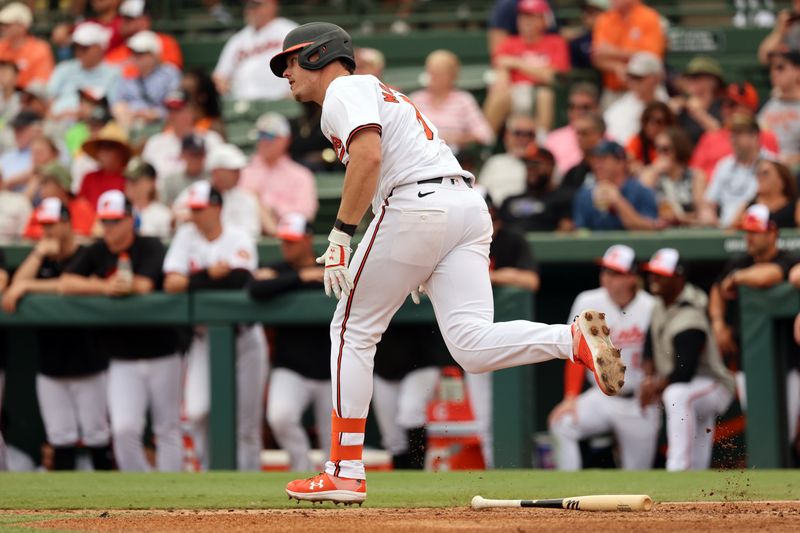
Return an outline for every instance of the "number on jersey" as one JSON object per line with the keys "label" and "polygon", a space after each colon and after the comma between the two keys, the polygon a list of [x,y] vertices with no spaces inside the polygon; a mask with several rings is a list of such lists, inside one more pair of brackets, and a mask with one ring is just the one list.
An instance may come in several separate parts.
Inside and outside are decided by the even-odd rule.
{"label": "number on jersey", "polygon": [[379,82],[382,92],[384,102],[393,103],[400,103],[398,97],[412,106],[416,114],[417,120],[422,127],[428,140],[433,140],[434,136],[432,130],[427,123],[419,110],[407,96],[392,89],[383,83]]}

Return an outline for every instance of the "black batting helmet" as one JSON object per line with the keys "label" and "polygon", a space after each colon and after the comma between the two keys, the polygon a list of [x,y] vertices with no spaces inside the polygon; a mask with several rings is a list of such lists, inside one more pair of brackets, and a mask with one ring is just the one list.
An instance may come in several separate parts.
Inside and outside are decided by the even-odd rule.
{"label": "black batting helmet", "polygon": [[[299,51],[299,65],[303,68],[310,70],[320,69],[337,59],[341,59],[355,69],[354,52],[350,35],[340,27],[332,23],[320,22],[311,22],[298,27],[289,32],[283,41],[283,51],[272,58],[270,62],[270,67],[275,76],[282,77],[287,65],[287,55]],[[313,61],[309,58],[314,54],[318,55]]]}

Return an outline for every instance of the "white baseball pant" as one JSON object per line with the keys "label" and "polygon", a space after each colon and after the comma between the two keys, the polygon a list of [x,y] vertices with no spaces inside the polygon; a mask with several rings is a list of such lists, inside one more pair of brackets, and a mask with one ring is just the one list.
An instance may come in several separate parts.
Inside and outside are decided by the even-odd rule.
{"label": "white baseball pant", "polygon": [[[798,424],[798,418],[800,415],[800,372],[796,369],[791,369],[787,374],[786,383],[787,421],[789,443],[793,443],[797,434]],[[736,385],[740,404],[743,411],[747,411],[746,382],[745,372],[736,372]]]}
{"label": "white baseball pant", "polygon": [[106,371],[87,376],[63,378],[56,378],[40,374],[36,378],[37,396],[41,414],[49,444],[56,447],[76,445],[79,441],[89,447],[108,446],[111,435],[108,419],[107,397],[108,393],[108,381]]}
{"label": "white baseball pant", "polygon": [[661,421],[660,411],[655,404],[642,409],[637,398],[608,397],[597,387],[593,387],[578,396],[575,415],[569,414],[562,416],[553,422],[549,428],[555,444],[555,460],[558,470],[574,471],[582,468],[579,440],[613,431],[618,444],[621,466],[627,470],[645,470],[653,467]]}
{"label": "white baseball pant", "polygon": [[[236,339],[237,437],[237,466],[239,470],[260,470],[260,454],[263,447],[261,431],[262,427],[264,392],[267,373],[267,346],[263,328],[259,325],[242,328]],[[207,441],[208,437],[208,416],[210,408],[210,356],[207,332],[195,335],[187,356],[184,398],[184,411],[190,425],[196,453],[204,468],[208,467]]]}
{"label": "white baseball pant", "polygon": [[[407,298],[410,291],[423,284],[432,303],[443,338],[453,358],[468,372],[479,373],[554,359],[571,358],[572,338],[569,325],[548,325],[520,320],[493,324],[493,295],[488,273],[492,226],[485,200],[460,177],[447,178],[440,184],[413,184],[397,187],[374,217],[349,266],[355,285],[349,297],[340,300],[331,323],[332,353],[332,387],[334,409],[341,419],[366,419],[372,394],[372,373],[375,348],[392,317]],[[327,474],[360,479],[365,478],[363,462],[359,460],[343,460],[326,464]],[[345,446],[363,445],[363,433],[343,432],[339,443]]]}
{"label": "white baseball pant", "polygon": [[[0,471],[4,471],[7,470],[6,457],[6,448],[4,440],[1,431],[0,433]],[[4,388],[5,373],[0,371],[0,412],[2,412],[2,408]]]}
{"label": "white baseball pant", "polygon": [[399,380],[387,380],[377,375],[374,376],[374,388],[373,403],[374,411],[380,432],[383,447],[393,455],[402,454],[408,452],[408,439],[407,430],[427,425],[427,407],[434,394],[440,373],[439,369],[435,367],[428,367],[413,370]]}
{"label": "white baseball pant", "polygon": [[156,468],[160,471],[182,471],[183,455],[180,430],[180,380],[181,360],[178,354],[152,359],[126,360],[111,359],[108,373],[108,403],[116,462],[121,471],[150,471],[151,467],[145,457],[142,440],[146,422],[146,415],[149,405],[156,446]]}
{"label": "white baseball pant", "polygon": [[716,417],[726,411],[733,398],[733,393],[710,377],[697,376],[687,383],[674,383],[666,387],[662,395],[662,401],[666,415],[668,446],[666,468],[669,471],[696,470],[709,468],[712,456]]}
{"label": "white baseball pant", "polygon": [[330,414],[332,409],[330,387],[330,381],[309,379],[290,369],[280,367],[272,369],[270,374],[267,407],[267,421],[279,446],[288,452],[290,457],[290,466],[293,471],[311,471],[313,466],[309,458],[310,442],[302,423],[302,416],[309,405],[313,405],[314,418],[317,428],[320,448],[326,451],[330,448],[331,420]]}

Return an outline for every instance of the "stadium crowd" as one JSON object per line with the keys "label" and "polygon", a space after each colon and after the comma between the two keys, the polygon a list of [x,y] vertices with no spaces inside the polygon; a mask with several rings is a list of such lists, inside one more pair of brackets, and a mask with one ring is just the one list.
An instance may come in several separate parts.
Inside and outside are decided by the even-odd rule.
{"label": "stadium crowd", "polygon": [[[763,103],[751,82],[730,80],[714,57],[696,56],[680,73],[666,67],[666,21],[641,0],[583,0],[580,28],[561,27],[553,4],[543,0],[496,0],[488,30],[487,92],[483,102],[459,87],[459,50],[432,51],[420,66],[425,87],[408,95],[483,188],[496,227],[491,254],[492,283],[536,292],[543,281],[522,233],[609,230],[658,231],[673,227],[746,230],[747,254],[725,266],[708,294],[686,281],[687,268],[678,251],[667,247],[638,267],[628,246],[613,246],[601,261],[600,288],[579,297],[605,310],[630,372],[623,395],[609,399],[584,388],[582,371],[567,365],[564,398],[549,417],[560,469],[581,467],[577,441],[611,431],[616,435],[624,468],[651,468],[661,419],[656,405],[665,406],[670,469],[708,468],[715,417],[724,413],[735,396],[745,406],[736,287],[769,287],[788,280],[800,287],[800,259],[777,249],[778,230],[800,225],[800,2],[777,14],[775,27],[752,57],[769,68],[770,96]],[[31,33],[35,15],[27,2],[9,2],[0,9],[0,244],[31,242],[31,254],[13,273],[0,264],[0,291],[4,312],[13,313],[27,293],[122,295],[209,289],[242,289],[262,301],[291,290],[319,289],[323,275],[314,260],[313,225],[320,206],[315,173],[339,167],[319,129],[320,109],[306,105],[297,119],[270,110],[254,120],[252,154],[231,142],[223,115],[224,101],[277,102],[291,97],[287,80],[275,78],[266,66],[296,23],[280,16],[278,0],[246,0],[243,28],[228,39],[212,72],[185,70],[181,47],[172,35],[156,32],[146,0],[90,0],[87,16],[53,27],[49,43]],[[185,468],[183,422],[197,468],[207,467],[208,332],[155,328],[117,333],[49,328],[40,330],[37,394],[48,441],[50,469],[74,469],[79,445],[87,450],[95,469],[178,470]],[[267,343],[262,328],[243,324],[238,330],[239,468],[258,469],[263,416],[295,469],[309,470],[309,440],[301,421],[304,410],[313,403],[320,446],[327,449],[330,403],[327,329],[280,327]],[[374,404],[384,444],[399,469],[423,467],[427,404],[437,390],[436,358],[410,345],[429,333],[390,330],[379,349]],[[465,376],[487,466],[491,465],[491,375]],[[796,356],[786,372],[790,438],[796,441],[800,387]],[[380,49],[359,48],[356,73],[381,77],[388,66]],[[280,239],[283,262],[259,266],[256,244],[261,237]],[[567,91],[566,123],[558,124],[555,84],[578,71]],[[157,453],[149,459],[141,448],[148,410]],[[0,439],[0,468],[30,466],[22,456],[8,462]],[[213,16],[231,22],[222,2],[207,2]],[[586,407],[603,404],[603,416],[586,416]],[[6,360],[0,347],[0,401]],[[709,386],[716,391],[705,401],[695,401]],[[414,2],[399,2],[401,13],[413,9]],[[800,316],[794,334],[800,343]]]}

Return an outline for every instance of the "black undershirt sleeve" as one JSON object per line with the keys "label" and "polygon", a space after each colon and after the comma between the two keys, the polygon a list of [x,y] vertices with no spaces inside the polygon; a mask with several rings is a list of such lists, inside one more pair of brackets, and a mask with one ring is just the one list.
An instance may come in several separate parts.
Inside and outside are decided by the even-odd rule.
{"label": "black undershirt sleeve", "polygon": [[688,329],[676,335],[673,340],[673,346],[675,363],[673,371],[668,377],[669,383],[689,382],[695,375],[699,362],[701,354],[706,342],[707,336],[703,330],[695,329]]}
{"label": "black undershirt sleeve", "polygon": [[255,299],[266,300],[280,294],[294,289],[300,287],[302,283],[299,274],[295,271],[283,273],[274,279],[252,281],[248,288],[250,296]]}
{"label": "black undershirt sleeve", "polygon": [[645,337],[645,342],[642,355],[643,361],[652,361],[653,356],[652,332],[650,327],[648,327],[647,333]]}
{"label": "black undershirt sleeve", "polygon": [[211,279],[206,269],[195,273],[189,276],[189,290],[199,290],[212,289],[216,290],[239,289],[244,288],[252,278],[251,274],[248,270],[240,269],[234,269],[226,277],[219,279]]}

